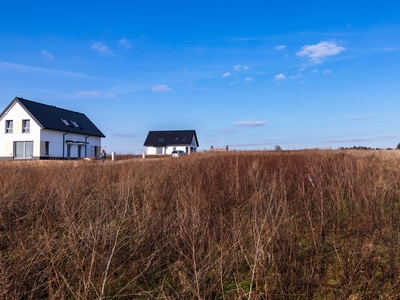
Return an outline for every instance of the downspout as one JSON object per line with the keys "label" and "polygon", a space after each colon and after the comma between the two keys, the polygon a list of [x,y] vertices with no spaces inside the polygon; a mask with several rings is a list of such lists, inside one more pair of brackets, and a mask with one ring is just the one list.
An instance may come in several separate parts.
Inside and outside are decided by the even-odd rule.
{"label": "downspout", "polygon": [[63,160],[65,156],[65,135],[69,133],[67,132],[63,134]]}
{"label": "downspout", "polygon": [[87,138],[91,136],[92,135],[89,135],[85,137],[85,157],[87,157]]}

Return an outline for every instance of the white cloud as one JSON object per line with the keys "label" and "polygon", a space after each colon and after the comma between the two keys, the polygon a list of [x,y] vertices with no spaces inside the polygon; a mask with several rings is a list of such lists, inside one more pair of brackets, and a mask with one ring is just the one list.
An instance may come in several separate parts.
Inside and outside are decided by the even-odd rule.
{"label": "white cloud", "polygon": [[276,75],[273,77],[277,80],[282,80],[286,79],[286,76],[283,74],[281,73]]}
{"label": "white cloud", "polygon": [[127,49],[128,49],[132,47],[130,41],[125,37],[118,41],[119,44]]}
{"label": "white cloud", "polygon": [[100,92],[96,91],[79,91],[77,94],[84,97],[91,98],[99,98],[101,96]]}
{"label": "white cloud", "polygon": [[283,50],[287,47],[284,45],[278,45],[280,46],[276,46],[275,49],[276,50]]}
{"label": "white cloud", "polygon": [[48,59],[53,60],[54,58],[54,57],[51,53],[46,50],[41,50],[40,53],[42,56]]}
{"label": "white cloud", "polygon": [[167,86],[169,85],[157,85],[153,87],[152,90],[154,92],[163,92],[172,91],[173,89],[169,87]]}
{"label": "white cloud", "polygon": [[234,68],[235,71],[240,71],[241,69],[241,65],[239,64],[240,65],[235,65]]}
{"label": "white cloud", "polygon": [[235,69],[233,70],[238,72],[242,71],[248,71],[249,69],[249,67],[247,66],[243,66],[240,64],[236,65],[235,65],[233,69]]}
{"label": "white cloud", "polygon": [[100,54],[103,55],[112,55],[113,53],[105,44],[98,42],[97,42],[90,47],[95,50]]}
{"label": "white cloud", "polygon": [[247,77],[243,80],[246,82],[251,82],[255,80],[251,77]]}
{"label": "white cloud", "polygon": [[333,73],[332,72],[331,70],[324,70],[323,73],[324,75],[329,74]]}
{"label": "white cloud", "polygon": [[314,63],[321,63],[323,59],[329,56],[331,56],[336,55],[345,50],[345,48],[337,45],[335,42],[321,41],[320,43],[312,45],[306,45],[302,47],[300,51],[298,51],[296,55],[300,57],[306,56],[307,57]]}
{"label": "white cloud", "polygon": [[267,121],[263,120],[264,121],[259,121],[252,120],[248,121],[243,121],[235,122],[235,125],[240,126],[265,126]]}
{"label": "white cloud", "polygon": [[354,115],[349,118],[353,119],[357,119],[368,118],[376,116],[372,114],[370,114],[368,115],[362,116]]}
{"label": "white cloud", "polygon": [[227,132],[231,132],[234,131],[230,128],[224,128],[222,130]]}
{"label": "white cloud", "polygon": [[227,72],[223,74],[222,77],[228,77],[232,74],[229,72]]}

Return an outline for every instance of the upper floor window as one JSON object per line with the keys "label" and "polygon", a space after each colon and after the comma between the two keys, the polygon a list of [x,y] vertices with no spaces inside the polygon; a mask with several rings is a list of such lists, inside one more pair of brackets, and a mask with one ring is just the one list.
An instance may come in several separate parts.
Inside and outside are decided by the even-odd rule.
{"label": "upper floor window", "polygon": [[6,128],[5,132],[8,133],[13,133],[13,120],[6,120],[6,126],[5,130]]}
{"label": "upper floor window", "polygon": [[159,142],[164,142],[164,138],[159,138]]}
{"label": "upper floor window", "polygon": [[25,133],[30,133],[30,121],[29,119],[27,120],[23,120],[22,123],[22,132]]}

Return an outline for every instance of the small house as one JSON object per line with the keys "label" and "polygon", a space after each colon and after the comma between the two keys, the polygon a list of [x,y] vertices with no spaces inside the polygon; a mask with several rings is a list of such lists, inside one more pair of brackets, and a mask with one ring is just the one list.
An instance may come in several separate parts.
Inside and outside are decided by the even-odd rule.
{"label": "small house", "polygon": [[165,131],[149,131],[148,135],[144,143],[146,155],[170,155],[173,151],[178,150],[182,150],[189,154],[197,151],[199,145],[197,137],[195,130],[169,130]]}

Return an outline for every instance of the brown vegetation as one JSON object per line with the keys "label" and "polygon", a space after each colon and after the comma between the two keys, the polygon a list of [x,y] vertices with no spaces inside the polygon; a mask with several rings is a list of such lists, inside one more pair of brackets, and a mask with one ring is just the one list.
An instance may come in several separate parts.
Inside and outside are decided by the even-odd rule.
{"label": "brown vegetation", "polygon": [[123,163],[105,162],[22,163],[0,162],[0,298],[19,299],[279,299],[398,299],[400,295],[400,167],[397,157],[371,152],[361,155],[343,151],[265,152],[201,153],[175,159],[151,160],[133,159]]}

